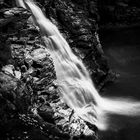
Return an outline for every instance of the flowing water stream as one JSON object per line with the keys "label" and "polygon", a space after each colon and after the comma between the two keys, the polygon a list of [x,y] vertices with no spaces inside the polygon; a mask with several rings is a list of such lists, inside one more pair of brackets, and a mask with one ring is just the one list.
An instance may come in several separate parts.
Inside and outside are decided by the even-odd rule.
{"label": "flowing water stream", "polygon": [[[46,48],[51,55],[53,59],[56,72],[58,85],[59,87],[60,95],[67,105],[73,109],[74,109],[75,113],[84,120],[89,122],[97,126],[101,130],[110,130],[110,129],[114,130],[118,129],[123,126],[123,122],[124,121],[120,122],[120,118],[125,116],[129,118],[133,117],[134,118],[138,118],[140,115],[140,102],[135,101],[129,98],[101,97],[95,88],[89,74],[81,60],[76,56],[73,53],[70,47],[57,28],[49,19],[47,19],[39,7],[31,0],[25,0],[20,4],[20,0],[16,0],[19,6],[23,6],[28,9],[32,12],[32,19],[35,24],[39,27],[42,38],[42,42],[45,44]],[[140,123],[140,118],[139,121]]]}
{"label": "flowing water stream", "polygon": [[[100,32],[100,39],[103,46],[104,50],[105,53],[108,58],[108,61],[111,67],[115,71],[120,75],[114,83],[107,86],[102,94],[105,96],[118,96],[126,98],[130,97],[133,98],[140,100],[140,37],[140,28],[136,26],[136,28],[127,29],[112,31],[105,31]],[[135,118],[132,118],[133,124],[128,122],[129,118],[127,118],[123,120],[125,124],[123,128],[116,135],[115,133],[116,137],[115,139],[113,134],[109,135],[104,139],[111,140],[109,139],[122,140],[139,140],[140,138],[140,125]]]}

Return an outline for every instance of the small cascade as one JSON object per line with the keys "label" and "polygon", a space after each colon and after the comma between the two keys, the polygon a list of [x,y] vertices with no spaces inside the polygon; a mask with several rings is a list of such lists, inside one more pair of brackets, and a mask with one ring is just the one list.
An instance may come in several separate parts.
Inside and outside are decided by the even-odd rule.
{"label": "small cascade", "polygon": [[75,113],[84,120],[88,122],[97,126],[101,130],[106,130],[111,129],[114,127],[120,127],[123,122],[118,123],[117,117],[120,116],[126,117],[124,116],[135,117],[140,116],[140,103],[132,100],[133,99],[115,98],[109,98],[101,97],[97,91],[94,85],[86,68],[80,59],[76,56],[75,56],[67,42],[63,37],[56,26],[48,19],[45,16],[39,7],[31,0],[26,0],[21,2],[21,0],[16,0],[19,5],[24,7],[28,9],[32,12],[32,18],[35,24],[39,27],[42,38],[42,40],[50,54],[53,59],[55,67],[60,94],[60,95],[65,102],[70,108],[74,109]]}

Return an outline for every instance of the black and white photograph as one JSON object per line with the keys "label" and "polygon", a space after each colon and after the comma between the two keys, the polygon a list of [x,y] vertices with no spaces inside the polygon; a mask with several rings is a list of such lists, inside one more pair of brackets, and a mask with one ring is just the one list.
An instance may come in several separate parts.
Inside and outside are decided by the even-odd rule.
{"label": "black and white photograph", "polygon": [[140,0],[0,0],[0,140],[140,140]]}

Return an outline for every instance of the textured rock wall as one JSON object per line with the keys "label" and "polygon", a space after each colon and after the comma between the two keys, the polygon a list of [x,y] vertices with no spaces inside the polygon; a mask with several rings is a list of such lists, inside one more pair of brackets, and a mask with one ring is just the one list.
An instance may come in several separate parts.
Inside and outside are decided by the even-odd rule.
{"label": "textured rock wall", "polygon": [[[13,139],[41,140],[45,139],[52,140],[66,140],[70,139],[89,140],[96,140],[96,127],[85,122],[75,115],[71,109],[63,102],[59,95],[55,81],[56,80],[55,69],[53,65],[53,61],[45,48],[41,42],[39,31],[37,28],[27,21],[28,17],[31,15],[30,12],[22,8],[17,8],[14,1],[0,0],[0,132],[0,138],[4,140],[9,139]],[[74,53],[82,59],[89,71],[94,82],[98,88],[103,86],[108,81],[114,77],[109,68],[102,49],[97,32],[98,29],[97,22],[99,18],[96,0],[43,0],[38,0],[40,6],[48,18],[57,26],[68,42]]]}
{"label": "textured rock wall", "polygon": [[[21,140],[25,139],[30,140],[42,140],[46,139],[53,140],[59,140],[78,139],[84,140],[88,139],[95,140],[96,138],[96,132],[97,128],[95,126],[88,124],[75,115],[72,110],[63,102],[59,95],[55,81],[56,80],[55,69],[53,65],[53,61],[50,57],[47,51],[41,42],[40,35],[38,29],[31,24],[27,22],[28,17],[31,15],[30,12],[22,8],[13,8],[15,5],[13,1],[6,3],[3,1],[1,1],[0,18],[0,36],[1,34],[0,43],[0,102],[0,138],[3,140],[10,139],[17,140],[17,139]],[[66,10],[64,5],[66,2],[56,1],[60,3],[46,3],[51,5],[50,9],[50,13],[48,12],[51,16],[48,15],[54,23],[58,25],[60,29],[68,41],[76,48],[72,43],[68,32],[70,32],[66,30],[67,27],[65,22],[65,26],[59,21],[58,23],[55,12],[62,13],[64,12],[58,9],[62,7],[66,13]],[[84,22],[83,12],[81,13],[78,9],[78,11],[82,18],[84,27],[80,27],[78,33],[85,33],[79,35],[82,39],[83,37],[91,40],[95,38],[95,40],[97,35],[92,37],[91,31],[92,29],[89,25],[88,19]],[[72,27],[71,32],[75,31],[71,36],[74,35],[76,36],[75,24],[80,18],[76,18],[76,13],[72,11],[69,18],[65,17],[68,20],[72,20],[74,27],[70,21],[68,22],[69,27]],[[70,19],[71,15],[74,14],[74,20]],[[84,45],[88,47],[88,42]],[[75,50],[75,53],[81,54]],[[88,30],[91,35],[89,37]],[[70,7],[72,4],[70,1]],[[69,10],[67,14],[70,12]],[[63,15],[61,19],[62,21]],[[88,29],[90,27],[90,31]]]}
{"label": "textured rock wall", "polygon": [[114,24],[125,24],[129,25],[138,23],[139,25],[140,19],[140,1],[138,0],[98,0],[98,6],[100,17],[100,24],[109,24],[107,23]]}

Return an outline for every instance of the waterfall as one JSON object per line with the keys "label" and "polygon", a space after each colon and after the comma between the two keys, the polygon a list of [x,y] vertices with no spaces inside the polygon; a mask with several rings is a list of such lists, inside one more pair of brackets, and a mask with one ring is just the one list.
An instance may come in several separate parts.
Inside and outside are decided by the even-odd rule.
{"label": "waterfall", "polygon": [[116,120],[117,116],[131,117],[135,117],[140,116],[140,103],[131,99],[101,97],[97,91],[94,85],[86,68],[80,59],[76,56],[75,56],[67,42],[63,37],[56,26],[48,19],[45,16],[41,10],[33,1],[29,0],[22,1],[20,5],[20,0],[16,0],[19,5],[24,6],[31,11],[34,22],[39,27],[42,38],[42,40],[50,54],[53,59],[58,83],[58,88],[60,92],[60,95],[66,104],[75,111],[76,114],[84,120],[88,122],[97,126],[101,130],[107,130],[113,127],[119,127],[123,122],[118,123]]}

